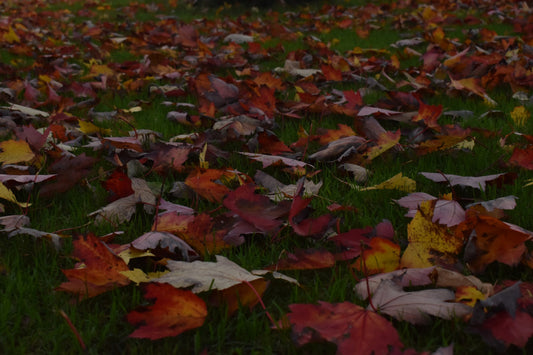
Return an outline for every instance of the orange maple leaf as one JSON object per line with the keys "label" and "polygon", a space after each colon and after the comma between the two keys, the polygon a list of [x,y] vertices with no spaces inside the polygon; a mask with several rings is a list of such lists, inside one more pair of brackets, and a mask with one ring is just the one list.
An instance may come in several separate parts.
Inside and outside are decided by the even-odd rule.
{"label": "orange maple leaf", "polygon": [[207,309],[204,301],[189,290],[182,290],[165,283],[149,283],[145,289],[145,299],[156,299],[155,304],[139,311],[132,311],[127,316],[127,321],[134,325],[143,324],[133,332],[129,337],[136,338],[147,338],[153,340],[168,337],[175,336],[182,333],[187,330],[193,329],[202,326],[207,315]]}
{"label": "orange maple leaf", "polygon": [[74,241],[74,250],[73,255],[84,262],[75,269],[61,270],[69,280],[68,282],[63,282],[56,290],[68,292],[76,294],[81,298],[90,298],[115,288],[130,284],[130,280],[119,272],[130,270],[123,260],[111,252],[106,245],[95,236],[89,234],[86,238],[82,237]]}
{"label": "orange maple leaf", "polygon": [[465,250],[464,257],[465,261],[472,272],[477,273],[482,273],[490,263],[497,261],[512,266],[517,265],[521,260],[527,250],[524,242],[533,238],[530,232],[522,230],[518,227],[508,224],[493,217],[481,215],[474,215],[470,214],[465,221],[457,226],[456,230],[456,234],[459,238],[463,238],[468,241]]}
{"label": "orange maple leaf", "polygon": [[212,202],[221,202],[225,195],[231,190],[223,184],[224,180],[228,180],[236,175],[228,170],[208,169],[196,169],[185,179],[185,184],[191,188],[201,196]]}

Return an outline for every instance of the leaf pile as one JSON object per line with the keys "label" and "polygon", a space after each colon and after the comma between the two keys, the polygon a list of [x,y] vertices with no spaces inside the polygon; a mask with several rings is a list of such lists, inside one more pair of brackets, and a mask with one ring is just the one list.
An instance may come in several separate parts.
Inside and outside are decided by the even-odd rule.
{"label": "leaf pile", "polygon": [[[533,20],[530,9],[524,2],[412,1],[354,6],[325,4],[314,13],[301,8],[299,12],[266,10],[227,18],[221,6],[217,16],[185,21],[179,18],[180,2],[129,3],[114,12],[108,2],[96,1],[56,1],[11,1],[0,3],[0,43],[3,54],[0,66],[0,136],[0,191],[3,232],[9,237],[27,234],[51,239],[58,247],[69,235],[31,230],[28,212],[70,190],[104,194],[108,201],[95,211],[88,211],[83,235],[73,238],[75,268],[62,271],[67,278],[56,290],[73,293],[80,301],[132,283],[141,284],[151,305],[130,312],[126,319],[137,328],[130,337],[156,339],[172,336],[202,326],[211,306],[226,305],[229,313],[260,303],[272,280],[286,280],[279,288],[302,287],[297,281],[277,271],[323,269],[346,263],[361,278],[355,286],[354,302],[289,304],[285,321],[271,319],[273,328],[291,327],[296,346],[323,340],[337,344],[337,353],[407,351],[390,319],[425,325],[434,318],[459,318],[497,350],[526,346],[533,333],[532,280],[506,280],[497,286],[480,280],[493,263],[524,269],[531,277],[533,233],[506,220],[505,212],[526,201],[509,195],[490,200],[480,198],[486,190],[516,183],[518,176],[533,177],[533,137],[527,133],[533,82]],[[345,220],[356,216],[358,207],[332,201],[327,211],[317,209],[327,171],[340,176],[341,188],[359,192],[393,190],[399,194],[395,208],[407,208],[408,227],[401,231],[387,220],[373,227],[345,228]],[[473,154],[488,140],[496,141],[502,153],[484,166],[493,174],[465,176],[440,171],[416,172],[407,169],[369,185],[376,161]],[[246,270],[222,255],[245,244],[267,240],[274,245],[284,238],[305,247],[284,251],[278,260],[254,271]],[[502,120],[501,100],[517,102],[508,118],[509,133],[464,124],[474,111],[451,111],[434,101],[440,97],[467,99],[487,109],[484,116]],[[336,47],[335,33],[349,32],[363,40],[383,29],[404,35],[384,49],[352,46],[347,50]],[[149,217],[152,228],[120,238],[120,229],[140,213]],[[445,184],[445,194],[436,197],[418,189],[421,184]],[[513,35],[501,35],[491,28],[491,19],[513,28]],[[91,233],[103,226],[114,232],[100,238]],[[166,121],[167,130],[158,132],[154,121]],[[298,134],[287,138],[285,130],[295,126]],[[474,16],[464,9],[473,8],[487,16]],[[298,43],[302,49],[289,50],[287,43]],[[149,14],[149,20],[137,21],[138,14]],[[128,60],[117,59],[126,51]],[[236,161],[245,169],[231,167]],[[76,4],[74,11],[63,8]]]}

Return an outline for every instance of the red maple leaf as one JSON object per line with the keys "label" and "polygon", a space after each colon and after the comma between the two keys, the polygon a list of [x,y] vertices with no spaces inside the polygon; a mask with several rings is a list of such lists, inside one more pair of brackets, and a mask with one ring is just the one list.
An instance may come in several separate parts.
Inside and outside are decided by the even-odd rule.
{"label": "red maple leaf", "polygon": [[281,259],[274,265],[266,267],[267,270],[305,270],[327,268],[332,267],[335,263],[335,256],[328,251],[323,249],[307,249],[305,250],[299,249],[292,253],[287,253],[285,257]]}
{"label": "red maple leaf", "polygon": [[121,198],[126,197],[134,193],[131,180],[126,174],[119,170],[115,170],[107,180],[102,183],[102,184],[106,190],[112,192],[111,200],[113,201]]}
{"label": "red maple leaf", "polygon": [[397,332],[390,322],[379,315],[349,302],[338,303],[334,304],[320,301],[318,305],[310,304],[293,304],[289,306],[291,311],[288,315],[295,341],[299,346],[312,342],[324,340],[337,344],[337,354],[377,354],[385,354],[390,352],[390,347],[404,347]]}
{"label": "red maple leaf", "polygon": [[529,170],[533,170],[533,146],[529,146],[529,147],[525,149],[515,148],[511,157],[508,162],[513,165],[517,165],[521,167]]}
{"label": "red maple leaf", "polygon": [[248,184],[242,186],[235,190],[229,193],[223,202],[224,206],[240,216],[243,219],[254,226],[259,230],[264,232],[276,230],[282,223],[278,218],[288,213],[288,210],[282,205],[275,205],[268,197],[261,195],[255,193],[256,186],[252,184]]}

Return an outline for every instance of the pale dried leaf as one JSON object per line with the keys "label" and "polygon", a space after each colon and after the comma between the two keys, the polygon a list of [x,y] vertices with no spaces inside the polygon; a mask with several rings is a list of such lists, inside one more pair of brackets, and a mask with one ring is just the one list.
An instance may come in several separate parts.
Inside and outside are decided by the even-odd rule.
{"label": "pale dried leaf", "polygon": [[252,274],[223,256],[217,255],[216,262],[205,262],[201,261],[187,262],[169,260],[166,267],[171,271],[159,278],[152,279],[152,282],[168,283],[177,288],[191,288],[192,292],[197,293],[215,289],[223,290],[244,282],[249,282],[262,278]]}

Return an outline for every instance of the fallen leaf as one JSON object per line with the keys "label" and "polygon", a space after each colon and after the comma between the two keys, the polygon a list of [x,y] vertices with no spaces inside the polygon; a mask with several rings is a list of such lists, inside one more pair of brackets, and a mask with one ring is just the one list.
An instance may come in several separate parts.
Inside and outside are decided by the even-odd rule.
{"label": "fallen leaf", "polygon": [[138,311],[133,311],[127,314],[127,318],[128,322],[136,326],[141,325],[128,337],[137,338],[145,338],[153,340],[179,335],[185,331],[197,328],[203,325],[208,312],[204,301],[190,291],[177,289],[168,284],[160,283],[150,283],[145,286],[145,293],[144,297],[147,299],[156,299],[154,304]]}
{"label": "fallen leaf", "polygon": [[400,246],[388,239],[377,237],[373,237],[362,249],[361,255],[351,266],[364,274],[365,276],[389,272],[398,269],[400,265],[400,252],[401,254]]}
{"label": "fallen leaf", "polygon": [[464,222],[457,226],[456,235],[467,240],[464,253],[464,259],[471,271],[475,273],[482,273],[490,263],[497,261],[511,266],[518,265],[527,249],[524,243],[527,240],[532,239],[532,234],[514,227],[493,217],[480,215],[471,215]]}
{"label": "fallen leaf", "polygon": [[157,279],[153,279],[153,282],[168,283],[177,288],[189,288],[195,293],[204,292],[210,290],[223,290],[244,282],[251,282],[262,278],[252,274],[223,256],[216,255],[216,262],[205,262],[201,261],[187,262],[169,260],[166,265],[170,272]]}
{"label": "fallen leaf", "polygon": [[328,251],[321,249],[298,249],[293,253],[286,253],[283,258],[281,258],[273,265],[264,268],[267,270],[304,270],[328,268],[332,267],[335,263],[335,256]]}
{"label": "fallen leaf", "polygon": [[462,176],[450,174],[435,173],[421,172],[420,174],[429,179],[435,182],[443,182],[447,183],[451,186],[457,185],[475,188],[484,191],[486,186],[486,182],[492,182],[504,176],[505,173],[476,177],[466,176]]}
{"label": "fallen leaf", "polygon": [[406,192],[412,192],[416,190],[416,182],[408,177],[404,177],[401,172],[391,178],[379,184],[370,187],[362,188],[358,188],[359,191],[364,191],[386,189],[391,189],[398,190]]}
{"label": "fallen leaf", "polygon": [[260,297],[264,294],[270,282],[262,278],[250,282],[238,284],[223,290],[216,291],[210,294],[210,303],[217,305],[226,304],[228,315],[231,315],[241,307],[246,307],[251,309],[260,302]]}
{"label": "fallen leaf", "polygon": [[91,217],[95,217],[95,223],[101,223],[105,221],[120,224],[130,220],[134,213],[136,212],[137,204],[142,204],[144,209],[148,213],[153,212],[156,204],[156,196],[150,188],[145,180],[137,178],[131,178],[131,187],[134,193],[126,197],[121,198],[96,211],[92,212],[87,216]]}
{"label": "fallen leaf", "polygon": [[186,178],[185,183],[188,186],[201,196],[212,202],[221,202],[226,194],[229,194],[230,189],[222,183],[234,177],[234,174],[227,170],[207,169],[196,169]]}
{"label": "fallen leaf", "polygon": [[29,162],[35,158],[35,155],[26,141],[20,140],[7,140],[0,143],[0,161],[3,165]]}
{"label": "fallen leaf", "polygon": [[509,164],[519,166],[528,170],[533,170],[533,146],[529,146],[529,148],[523,149],[517,147],[513,150],[513,154],[509,160]]}
{"label": "fallen leaf", "polygon": [[450,232],[447,226],[433,222],[434,212],[436,200],[430,200],[421,203],[418,212],[409,224],[407,228],[408,238],[409,243],[401,259],[401,267],[421,268],[436,265],[450,266],[456,264],[459,252],[463,249],[464,238],[456,235]]}
{"label": "fallen leaf", "polygon": [[16,197],[14,193],[9,189],[1,182],[0,183],[0,199],[3,199],[16,204],[20,206],[21,207],[25,208],[31,205],[25,202],[19,202]]}
{"label": "fallen leaf", "polygon": [[167,232],[157,231],[145,233],[130,243],[132,247],[138,250],[146,250],[150,249],[153,250],[159,248],[167,249],[170,253],[174,253],[180,256],[184,260],[188,261],[198,257],[198,253],[182,240],[173,234]]}
{"label": "fallen leaf", "polygon": [[455,297],[454,292],[446,289],[433,289],[409,292],[405,292],[400,285],[391,280],[382,280],[372,297],[372,304],[381,312],[389,315],[401,320],[409,322],[413,324],[428,324],[431,320],[430,316],[433,316],[445,319],[451,319],[454,317],[464,317],[472,312],[472,308],[464,304],[454,302]]}
{"label": "fallen leaf", "polygon": [[259,230],[264,232],[273,231],[280,227],[282,223],[278,218],[288,213],[288,209],[281,205],[274,204],[268,197],[261,195],[255,193],[256,186],[252,184],[246,184],[230,192],[223,201],[223,205],[238,215],[247,222],[251,224]]}
{"label": "fallen leaf", "polygon": [[56,290],[72,293],[78,295],[78,298],[90,298],[118,287],[124,286],[129,284],[130,280],[119,272],[124,271],[129,271],[128,267],[121,258],[111,252],[106,245],[93,235],[88,235],[85,237],[81,237],[73,242],[74,249],[73,255],[84,262],[75,269],[62,270],[65,275],[69,280],[68,282],[63,282]]}
{"label": "fallen leaf", "polygon": [[255,161],[261,162],[264,168],[268,167],[272,165],[280,165],[280,164],[292,167],[305,167],[309,166],[312,168],[313,166],[308,164],[304,162],[293,159],[280,156],[260,154],[254,153],[240,152],[240,154],[247,156],[251,159]]}
{"label": "fallen leaf", "polygon": [[403,347],[398,334],[394,327],[386,319],[375,313],[367,310],[357,305],[348,302],[338,303],[330,303],[319,301],[317,305],[313,304],[293,304],[289,305],[290,312],[288,316],[292,329],[294,341],[300,346],[311,342],[328,341],[337,344],[337,354],[353,354],[356,348],[358,354],[384,354],[389,353],[392,347],[401,348]]}

